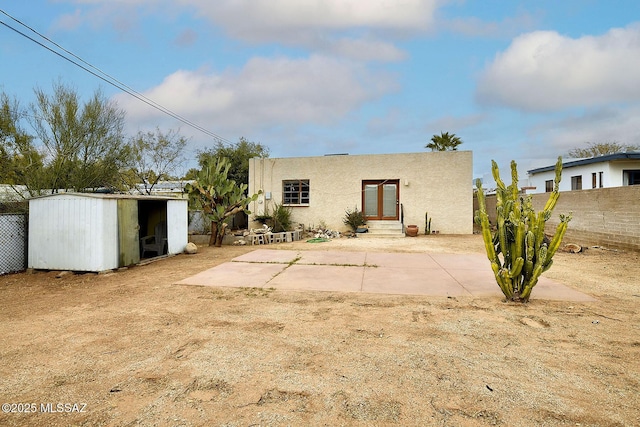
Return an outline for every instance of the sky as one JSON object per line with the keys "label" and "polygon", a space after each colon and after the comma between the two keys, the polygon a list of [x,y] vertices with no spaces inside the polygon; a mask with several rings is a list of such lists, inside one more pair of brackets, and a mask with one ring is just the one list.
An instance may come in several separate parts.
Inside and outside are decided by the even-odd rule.
{"label": "sky", "polygon": [[[603,142],[640,145],[640,1],[634,0],[148,0],[0,0],[0,90],[25,105],[34,101],[35,87],[52,92],[53,84],[61,82],[87,98],[99,90],[126,113],[126,135],[149,130],[176,131],[189,140],[184,169],[195,166],[196,153],[219,142],[236,143],[241,137],[268,147],[271,157],[319,156],[338,153],[367,154],[424,152],[433,135],[449,131],[464,140],[459,149],[473,151],[473,176],[490,180],[492,158],[506,176],[511,159],[517,161],[522,181],[528,169],[551,165],[570,149]],[[8,28],[5,23],[60,51],[10,18],[8,14],[165,109],[187,120],[188,124],[154,108],[71,63]]]}

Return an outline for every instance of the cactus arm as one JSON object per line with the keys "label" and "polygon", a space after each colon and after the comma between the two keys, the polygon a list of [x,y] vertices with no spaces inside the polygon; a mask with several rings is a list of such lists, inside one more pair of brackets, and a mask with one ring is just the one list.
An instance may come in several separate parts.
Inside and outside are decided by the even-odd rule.
{"label": "cactus arm", "polygon": [[549,245],[547,259],[548,257],[549,262],[558,249],[565,234],[568,226],[568,223],[571,219],[571,213],[567,216],[561,215],[561,220],[557,227],[556,226],[556,231]]}
{"label": "cactus arm", "polygon": [[509,275],[512,279],[518,279],[516,282],[519,282],[519,277],[518,277],[521,273],[522,269],[524,265],[524,259],[521,257],[517,257],[512,267],[511,271]]}
{"label": "cactus arm", "polygon": [[535,237],[535,252],[537,253],[539,252],[544,240],[545,221],[544,216],[544,211],[538,212],[536,224],[534,229]]}
{"label": "cactus arm", "polygon": [[526,237],[526,259],[524,269],[524,273],[525,279],[531,277],[533,270],[534,264],[533,260],[535,255],[535,239],[533,231],[528,231]]}
{"label": "cactus arm", "polygon": [[492,174],[498,188],[504,190],[506,189],[504,183],[500,177],[499,173],[499,169],[497,164],[493,159],[492,162]]}
{"label": "cactus arm", "polygon": [[546,204],[545,205],[544,210],[549,212],[553,210],[556,204],[559,197],[559,184],[561,180],[562,162],[562,158],[558,157],[555,168],[554,188]]}
{"label": "cactus arm", "polygon": [[540,253],[538,258],[536,261],[531,277],[525,283],[521,292],[520,297],[525,303],[529,299],[531,292],[533,288],[537,283],[540,276],[543,271],[543,267],[547,259],[547,247],[544,243],[540,249]]}
{"label": "cactus arm", "polygon": [[480,179],[476,180],[477,193],[479,208],[476,215],[481,226],[483,239],[487,256],[490,262],[501,264],[496,254],[487,214],[486,209],[486,202]]}
{"label": "cactus arm", "polygon": [[492,267],[498,284],[506,298],[510,301],[513,297],[513,291],[512,282],[510,278],[507,270],[503,268],[497,268],[497,264],[492,263]]}
{"label": "cactus arm", "polygon": [[518,180],[517,165],[516,163],[513,159],[511,162],[511,171],[512,183],[510,187],[511,191],[511,200],[515,201],[518,200],[518,196],[519,192],[518,187]]}
{"label": "cactus arm", "polygon": [[497,232],[498,236],[499,248],[503,255],[505,265],[509,265],[509,255],[510,251],[507,245],[507,236],[505,223],[505,219],[503,213],[503,207],[499,208],[498,207],[497,225]]}

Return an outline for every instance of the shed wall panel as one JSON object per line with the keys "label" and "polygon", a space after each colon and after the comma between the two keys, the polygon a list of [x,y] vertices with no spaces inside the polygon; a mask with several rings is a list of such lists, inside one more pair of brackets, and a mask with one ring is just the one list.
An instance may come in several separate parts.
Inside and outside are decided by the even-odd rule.
{"label": "shed wall panel", "polygon": [[118,259],[117,205],[115,200],[109,200],[69,195],[30,200],[30,212],[29,225],[33,232],[29,236],[29,267],[39,269],[86,271],[99,271],[116,268]]}
{"label": "shed wall panel", "polygon": [[188,217],[187,200],[171,200],[167,202],[167,220],[168,228],[167,232],[168,244],[168,254],[178,254],[183,252],[188,242]]}

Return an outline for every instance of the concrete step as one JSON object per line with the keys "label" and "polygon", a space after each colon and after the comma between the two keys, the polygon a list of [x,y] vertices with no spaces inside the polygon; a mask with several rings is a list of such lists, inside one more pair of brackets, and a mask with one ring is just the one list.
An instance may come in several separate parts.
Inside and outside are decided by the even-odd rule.
{"label": "concrete step", "polygon": [[367,221],[367,225],[369,230],[367,233],[363,233],[359,236],[366,237],[404,237],[403,227],[400,221]]}

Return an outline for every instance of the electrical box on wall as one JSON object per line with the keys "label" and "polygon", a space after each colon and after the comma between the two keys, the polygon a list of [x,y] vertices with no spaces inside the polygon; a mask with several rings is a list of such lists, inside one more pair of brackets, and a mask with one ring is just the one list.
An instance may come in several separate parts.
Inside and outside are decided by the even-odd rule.
{"label": "electrical box on wall", "polygon": [[266,192],[265,195],[265,199],[267,200],[271,200],[271,192]]}

